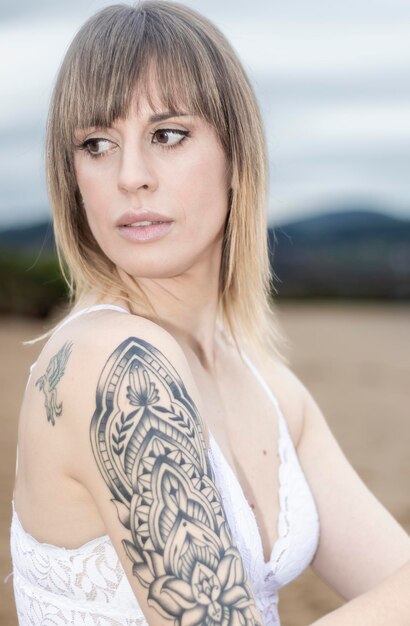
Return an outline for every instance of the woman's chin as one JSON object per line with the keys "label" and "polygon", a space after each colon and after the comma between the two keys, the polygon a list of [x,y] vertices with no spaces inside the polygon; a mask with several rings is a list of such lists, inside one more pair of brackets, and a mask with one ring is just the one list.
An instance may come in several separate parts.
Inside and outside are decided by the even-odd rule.
{"label": "woman's chin", "polygon": [[144,265],[138,264],[139,265],[131,264],[118,264],[117,266],[118,270],[121,274],[124,273],[136,280],[142,280],[149,279],[153,280],[170,279],[180,276],[188,268],[178,267],[169,263],[164,263],[163,265],[155,264]]}

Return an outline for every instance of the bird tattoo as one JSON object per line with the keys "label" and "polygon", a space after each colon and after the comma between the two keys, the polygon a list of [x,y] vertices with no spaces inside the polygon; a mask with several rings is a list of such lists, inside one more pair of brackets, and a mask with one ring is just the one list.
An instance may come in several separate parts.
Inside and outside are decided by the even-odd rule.
{"label": "bird tattoo", "polygon": [[62,402],[57,403],[57,392],[56,387],[63,375],[70,355],[73,343],[69,341],[65,343],[59,351],[51,358],[46,370],[46,373],[37,380],[35,384],[44,393],[45,399],[45,404],[47,419],[54,426],[56,417],[61,416],[62,412]]}

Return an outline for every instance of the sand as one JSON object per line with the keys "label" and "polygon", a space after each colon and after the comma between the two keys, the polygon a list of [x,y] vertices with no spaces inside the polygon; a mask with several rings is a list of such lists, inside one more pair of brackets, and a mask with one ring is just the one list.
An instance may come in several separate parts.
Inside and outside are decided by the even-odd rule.
{"label": "sand", "polygon": [[[279,306],[279,317],[292,346],[289,355],[292,368],[314,395],[349,460],[372,491],[410,533],[410,501],[408,497],[410,474],[409,442],[410,438],[410,305],[399,304],[289,303]],[[42,322],[9,318],[0,320],[0,384],[2,391],[0,410],[1,437],[0,443],[0,622],[2,626],[16,626],[17,622],[13,600],[12,577],[3,585],[3,580],[11,570],[9,547],[9,533],[18,411],[30,363],[35,359],[39,349],[36,345],[23,347],[20,342],[38,335],[46,328]],[[311,572],[307,571],[299,579],[282,590],[280,601],[282,626],[306,626],[313,620],[340,605],[341,599]]]}

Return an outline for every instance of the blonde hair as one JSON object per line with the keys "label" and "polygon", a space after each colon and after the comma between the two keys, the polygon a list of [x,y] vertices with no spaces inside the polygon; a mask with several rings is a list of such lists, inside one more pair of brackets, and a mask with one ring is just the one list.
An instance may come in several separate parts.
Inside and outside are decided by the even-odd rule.
{"label": "blonde hair", "polygon": [[125,117],[134,98],[145,94],[149,101],[153,77],[162,104],[172,111],[178,111],[182,103],[191,112],[204,118],[216,131],[231,168],[232,180],[229,215],[224,236],[220,274],[220,319],[238,347],[248,344],[279,356],[280,335],[271,302],[271,281],[265,212],[267,177],[267,161],[263,128],[259,110],[252,88],[234,51],[220,31],[204,17],[183,5],[159,0],[144,0],[135,6],[115,5],[103,9],[88,20],[74,38],[62,64],[54,90],[49,113],[47,137],[47,170],[50,200],[53,210],[55,235],[61,269],[69,287],[70,299],[74,304],[91,289],[127,302],[132,313],[155,316],[155,311],[135,278],[123,275],[100,249],[90,230],[77,186],[74,168],[74,131],[83,126],[109,127],[116,119]]}

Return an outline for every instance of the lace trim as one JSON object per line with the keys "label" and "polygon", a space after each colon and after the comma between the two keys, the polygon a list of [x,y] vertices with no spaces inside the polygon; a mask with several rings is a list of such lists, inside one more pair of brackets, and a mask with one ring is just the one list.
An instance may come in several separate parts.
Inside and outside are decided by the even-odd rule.
{"label": "lace trim", "polygon": [[[73,611],[73,602],[76,611],[91,614],[101,613],[105,617],[121,617],[132,619],[143,620],[145,623],[145,618],[135,598],[135,606],[129,607],[129,601],[130,593],[126,590],[122,591],[118,591],[114,601],[113,597],[108,602],[87,599],[71,598],[61,594],[57,594],[40,588],[29,582],[21,576],[17,570],[15,570],[14,579],[14,585],[15,593],[22,593],[25,597],[38,602],[41,604],[55,606],[62,610]],[[128,605],[124,607],[123,600]]]}
{"label": "lace trim", "polygon": [[266,582],[272,579],[275,575],[280,565],[281,560],[289,548],[290,530],[289,499],[289,472],[288,453],[286,437],[288,434],[286,424],[281,412],[277,406],[279,433],[279,453],[280,461],[278,473],[278,479],[279,499],[280,505],[277,523],[278,530],[277,537],[272,549],[270,560],[264,566],[268,569],[264,579]]}
{"label": "lace trim", "polygon": [[[14,572],[13,583],[19,617],[24,617],[20,624],[48,624],[49,617],[59,614],[57,622],[51,620],[49,624],[105,624],[122,625],[126,623],[131,625],[146,624],[145,619],[116,552],[109,538],[98,538],[86,543],[82,548],[73,550],[47,544],[42,544],[25,532],[15,511],[13,517],[11,531],[11,549]],[[109,621],[116,617],[119,621]]]}
{"label": "lace trim", "polygon": [[319,515],[315,501],[296,453],[286,422],[279,405],[276,400],[276,408],[279,417],[280,443],[280,454],[283,459],[279,471],[279,495],[281,504],[278,522],[279,526],[278,538],[274,545],[270,563],[265,565],[268,570],[265,578],[266,582],[275,580],[279,588],[283,586],[298,576],[312,561],[319,545],[320,527]]}
{"label": "lace trim", "polygon": [[[215,476],[224,505],[230,528],[234,536],[235,542],[240,550],[243,561],[251,580],[256,582],[258,578],[257,574],[260,569],[260,563],[263,559],[262,545],[259,532],[255,533],[258,529],[255,516],[232,469],[226,460],[213,435],[209,433],[210,446],[208,452],[215,472]],[[252,545],[245,541],[245,537],[252,539]],[[248,532],[244,532],[244,524],[246,524]]]}
{"label": "lace trim", "polygon": [[[262,560],[264,567],[264,581],[268,582],[272,580],[279,565],[280,560],[287,550],[290,531],[288,486],[289,480],[289,472],[287,448],[289,444],[286,437],[290,438],[285,420],[276,397],[273,394],[270,388],[265,380],[253,363],[245,353],[242,353],[244,359],[248,366],[267,393],[275,408],[275,412],[277,417],[278,431],[278,456],[279,460],[278,473],[278,496],[279,508],[277,522],[277,537],[272,547],[269,560],[265,561],[262,553]],[[274,560],[274,555],[278,550],[278,546],[281,546],[280,556]],[[251,508],[249,507],[255,519],[255,524],[257,525],[256,518]]]}
{"label": "lace trim", "polygon": [[263,548],[255,514],[250,506],[236,477],[221,451],[211,432],[209,435],[210,444],[208,453],[215,472],[215,478],[219,488],[230,528],[235,542],[240,552],[244,566],[252,585],[257,605],[264,618],[265,626],[279,626],[279,620],[277,607],[278,603],[277,585],[276,581],[263,579],[264,566],[269,566],[269,561],[264,565]]}
{"label": "lace trim", "polygon": [[[222,463],[226,467],[234,482],[238,484],[242,498],[245,503],[247,513],[251,517],[254,528],[250,531],[254,532],[255,526],[258,531],[258,539],[256,548],[259,563],[255,562],[253,551],[245,546],[240,550],[252,554],[249,563],[254,562],[253,572],[249,572],[255,582],[258,577],[256,573],[262,565],[264,571],[263,582],[270,582],[279,566],[279,562],[288,547],[288,540],[290,533],[290,524],[288,506],[288,486],[289,478],[286,433],[286,426],[283,422],[283,417],[278,413],[279,432],[278,443],[278,452],[279,460],[278,475],[279,509],[277,521],[277,537],[272,547],[269,560],[265,561],[263,553],[263,549],[256,517],[245,496],[232,469],[223,455],[213,435],[210,433],[210,453],[214,467],[218,469],[217,476],[226,511],[235,511],[238,507],[231,499],[232,484],[225,478],[226,474],[221,467]],[[242,537],[243,533],[238,527],[237,519],[243,521],[243,508],[238,515],[233,515],[229,522],[236,540],[243,545]],[[278,546],[281,546],[280,555],[274,559],[274,555],[278,550]],[[217,455],[214,453],[217,448]]]}

